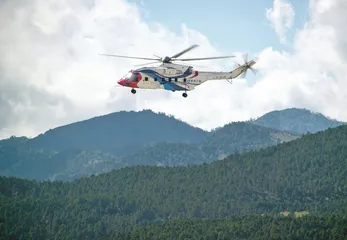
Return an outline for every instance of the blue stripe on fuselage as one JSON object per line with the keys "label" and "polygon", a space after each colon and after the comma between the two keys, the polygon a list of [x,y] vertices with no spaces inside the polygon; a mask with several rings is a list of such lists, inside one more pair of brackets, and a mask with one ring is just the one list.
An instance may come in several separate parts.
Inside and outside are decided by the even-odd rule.
{"label": "blue stripe on fuselage", "polygon": [[152,74],[153,74],[158,78],[181,78],[189,76],[191,74],[189,70],[189,67],[183,74],[175,76],[166,76],[162,75],[155,71],[151,69],[139,69],[135,71],[138,72],[143,73],[153,76]]}
{"label": "blue stripe on fuselage", "polygon": [[164,85],[164,89],[172,91],[173,90],[186,90],[186,88],[180,86],[172,82],[165,81],[165,79],[163,82],[162,78],[181,78],[186,77],[190,75],[189,69],[186,70],[183,74],[175,76],[164,76],[160,74],[153,70],[149,69],[136,70],[136,72],[138,72],[146,74],[153,78],[157,78],[157,81]]}
{"label": "blue stripe on fuselage", "polygon": [[167,90],[172,90],[170,91],[174,90],[176,91],[177,89],[177,91],[181,90],[185,90],[187,89],[171,82],[167,82],[165,83],[164,84],[164,89]]}

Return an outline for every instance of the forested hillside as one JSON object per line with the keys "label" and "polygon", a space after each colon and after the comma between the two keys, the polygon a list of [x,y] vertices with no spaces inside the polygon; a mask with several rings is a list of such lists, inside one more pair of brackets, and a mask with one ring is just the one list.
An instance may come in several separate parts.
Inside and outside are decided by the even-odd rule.
{"label": "forested hillside", "polygon": [[[118,232],[125,233],[133,230],[134,225],[154,224],[179,218],[225,218],[233,215],[264,214],[277,215],[286,209],[290,212],[307,211],[310,215],[331,214],[347,216],[347,125],[314,134],[308,134],[299,139],[264,149],[241,154],[235,154],[223,160],[197,166],[181,167],[166,167],[148,166],[128,167],[97,176],[82,178],[71,183],[53,182],[38,182],[4,177],[0,178],[0,216],[4,217],[6,230],[18,236],[30,234],[40,239],[55,237],[59,239],[74,239],[78,238],[89,239],[96,237],[109,237]],[[310,219],[308,223],[317,224],[316,220]],[[331,231],[332,225],[326,231]],[[340,227],[337,232],[341,232]]]}
{"label": "forested hillside", "polygon": [[218,159],[222,159],[235,152],[239,152],[239,153],[251,150],[263,148],[296,139],[300,137],[299,135],[272,129],[244,122],[237,122],[228,124],[211,132],[205,139],[199,143],[157,143],[140,151],[122,158],[122,162],[127,163],[130,165],[142,165],[181,166],[189,164],[198,164],[211,162]]}
{"label": "forested hillside", "polygon": [[192,219],[174,220],[155,226],[145,227],[141,227],[128,234],[114,235],[115,239],[148,240],[182,240],[186,239],[197,240],[203,239],[210,240],[244,240],[265,239],[269,240],[282,239],[298,239],[302,240],[323,239],[328,239],[345,240],[347,236],[347,218],[338,216],[326,216],[322,217],[310,216],[300,217],[290,216],[286,217],[252,216],[233,217],[226,219]]}
{"label": "forested hillside", "polygon": [[[150,111],[143,111],[139,112],[123,112],[96,118],[54,129],[33,139],[14,137],[0,142],[0,159],[3,164],[0,167],[0,175],[42,180],[49,179],[56,180],[70,180],[85,176],[106,172],[126,166],[139,165],[157,165],[172,166],[203,163],[221,159],[236,151],[240,152],[273,145],[298,138],[300,136],[290,133],[271,129],[249,123],[239,122],[229,124],[209,132],[193,127],[172,117],[154,113]],[[111,148],[116,144],[117,148]]]}
{"label": "forested hillside", "polygon": [[306,109],[290,108],[291,109],[278,110],[267,113],[259,118],[250,122],[266,127],[272,128],[284,131],[288,131],[294,133],[298,133],[303,134],[308,132],[313,133],[346,124],[345,122],[341,122],[334,119],[329,118],[320,113],[313,112]]}

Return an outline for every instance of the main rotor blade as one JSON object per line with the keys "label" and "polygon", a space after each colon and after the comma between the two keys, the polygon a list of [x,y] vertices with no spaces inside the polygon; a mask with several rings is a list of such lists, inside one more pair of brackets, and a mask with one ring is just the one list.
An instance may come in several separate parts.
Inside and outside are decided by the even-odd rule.
{"label": "main rotor blade", "polygon": [[[207,68],[207,66],[203,66],[194,64],[194,66],[191,65],[183,62],[178,64],[191,67],[206,68]],[[178,62],[181,60],[176,60]]]}
{"label": "main rotor blade", "polygon": [[172,56],[171,59],[174,58],[176,58],[189,51],[199,46],[200,45],[195,45],[197,44],[193,45],[186,49]]}
{"label": "main rotor blade", "polygon": [[114,57],[129,58],[134,59],[149,60],[155,60],[160,61],[160,59],[152,58],[135,57],[127,56],[120,55],[106,54],[101,54],[99,55]]}
{"label": "main rotor blade", "polygon": [[234,56],[222,56],[218,57],[214,57],[200,58],[193,58],[177,59],[171,59],[175,61],[177,60],[178,61],[188,61],[203,60],[216,59],[231,58],[236,57]]}
{"label": "main rotor blade", "polygon": [[157,63],[158,65],[158,61],[154,61],[156,62],[151,62],[143,64],[132,65],[136,67],[149,65]]}

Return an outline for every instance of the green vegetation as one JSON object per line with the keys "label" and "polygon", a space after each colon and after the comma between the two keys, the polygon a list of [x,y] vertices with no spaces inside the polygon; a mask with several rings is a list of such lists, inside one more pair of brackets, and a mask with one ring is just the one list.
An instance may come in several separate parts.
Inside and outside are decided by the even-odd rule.
{"label": "green vegetation", "polygon": [[[5,221],[2,227],[9,234],[20,236],[33,236],[37,239],[87,239],[118,236],[128,236],[129,232],[134,238],[139,234],[146,239],[151,233],[172,235],[178,232],[188,234],[195,226],[200,235],[209,236],[214,235],[243,237],[243,239],[253,239],[253,229],[257,228],[260,235],[270,232],[274,239],[281,232],[303,239],[313,239],[309,236],[318,236],[325,237],[331,233],[337,236],[346,235],[346,219],[342,217],[347,215],[347,126],[342,126],[314,134],[308,134],[296,140],[263,149],[230,156],[223,160],[201,165],[184,167],[168,167],[146,166],[127,167],[97,176],[86,177],[70,182],[40,182],[4,177],[0,178],[0,215]],[[290,217],[273,218],[286,210],[291,213],[308,211],[309,215],[294,219]],[[238,218],[234,216],[263,215],[267,216],[253,216]],[[210,218],[210,220],[192,220],[195,218]],[[231,218],[228,220],[213,220],[213,218]],[[161,228],[155,224],[163,224]]]}
{"label": "green vegetation", "polygon": [[309,240],[314,239],[346,239],[347,233],[347,218],[334,216],[322,217],[311,216],[302,218],[288,217],[256,216],[244,216],[240,217],[233,217],[226,219],[183,219],[170,221],[159,225],[137,228],[129,234],[123,235],[121,239],[146,240],[157,240],[161,239],[172,240],[194,239],[198,240],[202,239],[207,240],[245,240],[250,239],[254,240],[259,239],[305,239]]}

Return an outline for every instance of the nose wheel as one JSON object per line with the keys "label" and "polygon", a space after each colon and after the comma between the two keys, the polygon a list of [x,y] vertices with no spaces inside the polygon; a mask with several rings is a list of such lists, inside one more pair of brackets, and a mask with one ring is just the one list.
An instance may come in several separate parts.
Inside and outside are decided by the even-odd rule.
{"label": "nose wheel", "polygon": [[187,93],[183,93],[182,96],[185,98],[188,96]]}
{"label": "nose wheel", "polygon": [[133,89],[132,88],[131,93],[135,94],[137,92],[135,91],[137,90]]}

